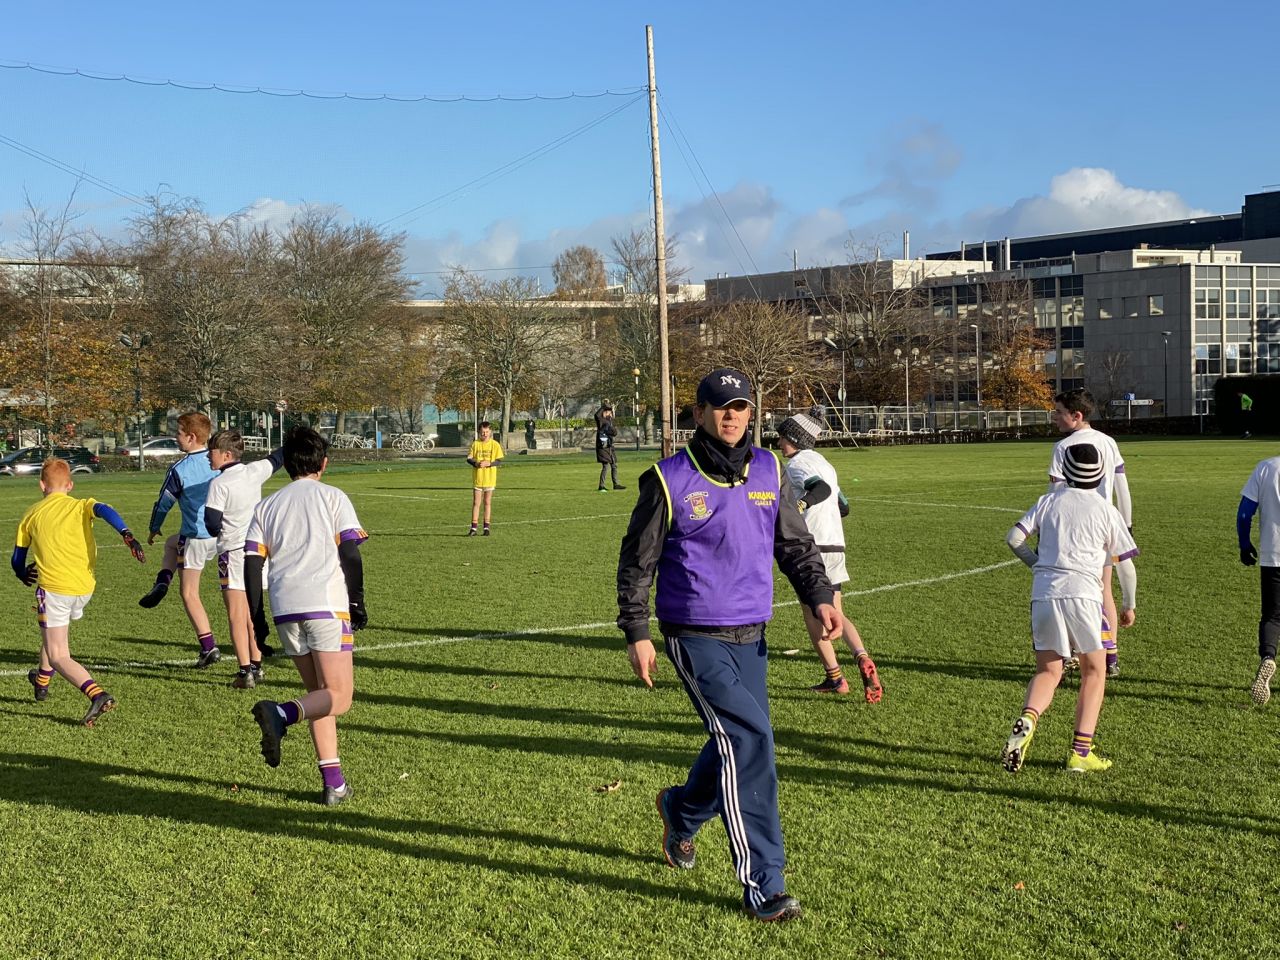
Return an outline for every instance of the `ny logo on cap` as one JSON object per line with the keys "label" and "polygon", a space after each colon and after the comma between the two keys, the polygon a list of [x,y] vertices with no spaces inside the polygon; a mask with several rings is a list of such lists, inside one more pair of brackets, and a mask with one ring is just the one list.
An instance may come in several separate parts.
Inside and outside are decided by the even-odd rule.
{"label": "ny logo on cap", "polygon": [[742,384],[741,379],[728,375],[723,375],[720,379],[721,385],[732,383],[736,387],[741,388]]}

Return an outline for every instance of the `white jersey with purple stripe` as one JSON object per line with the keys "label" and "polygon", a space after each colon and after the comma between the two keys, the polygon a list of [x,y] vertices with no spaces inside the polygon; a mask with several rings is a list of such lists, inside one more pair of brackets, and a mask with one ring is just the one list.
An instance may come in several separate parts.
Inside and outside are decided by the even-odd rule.
{"label": "white jersey with purple stripe", "polygon": [[1064,456],[1067,447],[1082,443],[1093,445],[1098,450],[1103,466],[1103,477],[1096,491],[1109,503],[1114,502],[1115,486],[1115,475],[1125,473],[1125,465],[1117,444],[1112,437],[1091,427],[1084,427],[1068,434],[1055,445],[1052,455],[1049,471],[1050,482],[1057,484],[1065,482]]}
{"label": "white jersey with purple stripe", "polygon": [[1016,524],[1029,537],[1038,534],[1037,559],[1033,569],[1032,601],[1071,598],[1093,599],[1101,603],[1103,597],[1102,570],[1112,557],[1122,561],[1136,556],[1139,552],[1118,510],[1108,502],[1097,496],[1094,489],[1063,487],[1044,495]]}
{"label": "white jersey with purple stripe", "polygon": [[314,479],[299,478],[258,503],[246,534],[245,555],[257,554],[270,559],[267,575],[273,618],[276,623],[315,619],[349,619],[349,603],[346,583],[339,560],[338,545],[346,541],[363,542],[367,537],[345,492]]}
{"label": "white jersey with purple stripe", "polygon": [[262,486],[275,470],[275,464],[269,459],[262,459],[250,463],[234,462],[223,468],[209,483],[205,505],[206,509],[219,511],[223,517],[218,539],[217,549],[221,554],[243,547],[255,506],[262,500]]}

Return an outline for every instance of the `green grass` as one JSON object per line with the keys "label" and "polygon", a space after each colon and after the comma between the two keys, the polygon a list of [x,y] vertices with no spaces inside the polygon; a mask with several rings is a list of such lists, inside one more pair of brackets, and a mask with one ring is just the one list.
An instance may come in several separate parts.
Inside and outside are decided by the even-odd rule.
{"label": "green grass", "polygon": [[[138,609],[159,557],[140,568],[101,523],[98,595],[71,633],[72,649],[121,704],[92,731],[78,726],[85,698],[59,679],[48,702],[34,705],[24,678],[38,648],[30,593],[10,577],[2,595],[10,614],[0,660],[0,958],[677,957],[1259,957],[1275,955],[1280,842],[1274,710],[1253,710],[1246,694],[1255,664],[1257,574],[1238,565],[1232,526],[1240,487],[1269,444],[1236,441],[1122,442],[1134,494],[1139,560],[1138,625],[1121,635],[1123,677],[1109,687],[1099,738],[1116,766],[1104,776],[1072,779],[1061,770],[1072,734],[1072,688],[1045,717],[1025,770],[1011,778],[995,760],[1030,675],[1027,571],[1018,564],[970,575],[964,572],[1010,560],[1005,531],[1044,489],[1047,443],[838,452],[831,456],[852,499],[849,609],[879,664],[887,698],[878,706],[809,694],[820,673],[794,605],[780,607],[771,629],[771,686],[790,888],[807,907],[805,920],[775,928],[744,920],[722,829],[713,821],[699,838],[699,868],[678,874],[662,865],[654,792],[680,779],[702,742],[701,728],[665,660],[652,693],[632,680],[614,620],[614,567],[642,459],[623,454],[624,493],[597,494],[591,459],[510,458],[496,496],[494,537],[468,540],[469,472],[458,461],[334,470],[329,479],[349,492],[371,537],[364,549],[371,627],[358,636],[355,707],[339,722],[343,767],[358,793],[346,807],[322,809],[312,748],[300,728],[287,738],[281,768],[263,765],[249,708],[256,694],[230,690],[228,661],[202,673],[170,662],[194,660],[194,642],[175,593],[155,612]],[[109,501],[141,530],[160,476],[101,475],[78,482],[77,493]],[[0,518],[11,527],[38,492],[33,480],[0,480]],[[288,699],[301,689],[290,664],[272,660],[263,695]],[[212,576],[204,596],[222,640],[226,625]]]}

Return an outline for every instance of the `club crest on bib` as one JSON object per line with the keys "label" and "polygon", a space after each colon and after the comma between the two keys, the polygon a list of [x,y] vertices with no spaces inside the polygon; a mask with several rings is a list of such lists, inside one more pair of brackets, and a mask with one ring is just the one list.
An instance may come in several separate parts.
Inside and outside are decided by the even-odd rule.
{"label": "club crest on bib", "polygon": [[707,506],[707,494],[704,490],[688,494],[684,497],[684,501],[690,508],[689,518],[693,520],[704,520],[710,518],[714,511]]}

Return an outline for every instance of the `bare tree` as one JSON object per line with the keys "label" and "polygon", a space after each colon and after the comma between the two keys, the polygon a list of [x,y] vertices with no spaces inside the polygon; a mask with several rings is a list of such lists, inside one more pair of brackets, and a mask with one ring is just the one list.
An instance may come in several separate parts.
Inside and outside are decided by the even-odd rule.
{"label": "bare tree", "polygon": [[128,399],[127,357],[117,343],[110,319],[98,310],[76,264],[77,238],[73,229],[74,191],[61,211],[50,211],[37,206],[28,196],[21,251],[26,262],[12,267],[0,279],[0,324],[7,347],[0,354],[0,383],[9,390],[9,403],[36,411],[48,447],[73,435],[76,424],[87,419],[112,420],[110,413]]}
{"label": "bare tree", "polygon": [[823,329],[824,336],[834,347],[849,396],[878,407],[903,401],[906,394],[907,369],[901,358],[904,354],[918,376],[928,377],[920,386],[930,381],[934,370],[950,340],[952,325],[931,315],[927,289],[920,284],[925,278],[923,260],[905,268],[893,261],[871,259],[863,248],[851,248],[853,262],[823,271],[829,277],[813,307],[819,313],[814,322]]}
{"label": "bare tree", "polygon": [[568,323],[539,298],[537,280],[525,277],[487,280],[459,268],[449,279],[445,293],[447,307],[443,322],[454,348],[477,365],[481,382],[491,388],[501,401],[501,431],[505,436],[515,402],[520,394],[538,394],[538,377],[546,352],[569,337],[576,324]]}
{"label": "bare tree", "polygon": [[177,405],[193,404],[212,414],[214,402],[259,399],[268,384],[280,381],[280,344],[269,341],[276,326],[278,300],[274,290],[274,240],[265,228],[252,228],[239,218],[215,219],[208,216],[196,201],[155,197],[148,210],[131,221],[131,255],[144,289],[152,329],[156,376],[155,391],[158,399]]}
{"label": "bare tree", "polygon": [[583,245],[569,247],[555,258],[552,267],[557,296],[572,299],[582,299],[600,296],[604,294],[607,283],[603,258],[597,249]]}
{"label": "bare tree", "polygon": [[1122,399],[1132,382],[1132,374],[1130,368],[1130,354],[1126,351],[1113,350],[1104,352],[1095,365],[1100,375],[1090,383],[1091,390],[1097,402],[1099,418],[1108,418],[1116,408],[1111,401]]}
{"label": "bare tree", "polygon": [[1020,278],[987,282],[981,286],[981,330],[987,349],[988,371],[984,374],[983,405],[989,409],[1045,408],[1052,405],[1052,388],[1035,366],[1035,354],[1046,346],[1034,326],[1031,283]]}
{"label": "bare tree", "polygon": [[784,305],[744,299],[712,311],[707,316],[706,349],[709,365],[735,367],[750,376],[755,393],[756,415],[753,419],[753,436],[755,444],[760,444],[766,396],[790,378],[805,380],[816,374],[823,362],[809,334],[807,316],[798,309]]}
{"label": "bare tree", "polygon": [[290,345],[289,362],[298,375],[291,381],[291,400],[297,408],[313,412],[333,411],[337,416],[337,432],[345,432],[345,411],[376,404],[388,347],[403,345],[401,302],[407,297],[411,286],[403,272],[403,235],[388,235],[372,224],[341,224],[330,211],[309,207],[291,221],[278,241],[276,287]]}

